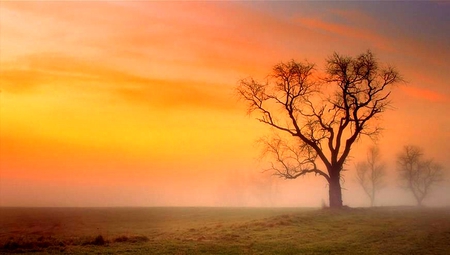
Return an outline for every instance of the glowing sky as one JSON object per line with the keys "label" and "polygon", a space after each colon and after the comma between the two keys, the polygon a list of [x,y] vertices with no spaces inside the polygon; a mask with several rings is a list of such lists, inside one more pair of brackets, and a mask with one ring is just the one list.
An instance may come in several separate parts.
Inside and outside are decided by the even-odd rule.
{"label": "glowing sky", "polygon": [[[335,52],[356,56],[370,48],[381,61],[396,66],[408,83],[400,85],[393,93],[393,111],[387,112],[383,119],[384,135],[380,141],[381,150],[389,166],[391,186],[384,192],[396,192],[396,202],[389,193],[381,203],[412,203],[411,196],[396,186],[394,157],[405,144],[415,144],[424,148],[426,154],[450,169],[450,4],[438,1],[416,2],[193,2],[100,1],[12,2],[0,1],[0,206],[63,206],[244,205],[317,206],[327,198],[327,187],[322,179],[313,176],[291,181],[278,180],[259,173],[262,163],[257,162],[261,151],[254,141],[271,132],[251,116],[247,116],[245,106],[237,100],[234,90],[239,80],[247,77],[264,78],[276,63],[292,59],[303,60],[307,59],[322,68],[326,57]],[[344,203],[352,205],[367,205],[367,200],[353,181],[352,171],[346,173]],[[430,204],[450,204],[450,190],[448,183],[441,185]],[[353,161],[360,159],[371,141],[365,139],[354,149]]]}

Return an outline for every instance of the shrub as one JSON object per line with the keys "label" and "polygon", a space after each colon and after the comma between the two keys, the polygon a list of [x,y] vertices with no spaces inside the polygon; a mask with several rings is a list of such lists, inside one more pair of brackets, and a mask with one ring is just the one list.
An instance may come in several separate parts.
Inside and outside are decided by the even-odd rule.
{"label": "shrub", "polygon": [[98,235],[91,244],[96,245],[104,245],[106,243],[102,235]]}

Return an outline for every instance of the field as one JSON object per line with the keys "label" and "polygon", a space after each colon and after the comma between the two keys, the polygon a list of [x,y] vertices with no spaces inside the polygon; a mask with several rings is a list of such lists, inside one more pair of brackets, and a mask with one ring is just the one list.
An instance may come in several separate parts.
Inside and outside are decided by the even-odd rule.
{"label": "field", "polygon": [[105,254],[119,253],[140,254],[450,254],[450,208],[383,207],[379,208],[350,208],[339,210],[303,208],[172,208],[0,208],[0,253],[11,253],[20,252],[82,254],[90,253]]}

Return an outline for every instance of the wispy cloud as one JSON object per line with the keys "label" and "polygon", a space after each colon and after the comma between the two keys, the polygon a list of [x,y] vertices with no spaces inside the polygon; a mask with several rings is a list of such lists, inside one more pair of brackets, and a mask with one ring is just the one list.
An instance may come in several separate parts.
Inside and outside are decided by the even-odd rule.
{"label": "wispy cloud", "polygon": [[379,35],[374,31],[359,28],[348,25],[341,24],[329,22],[323,20],[318,18],[299,18],[298,21],[302,24],[310,29],[321,31],[328,33],[331,35],[339,37],[343,39],[348,39],[357,40],[361,42],[367,42],[376,45],[378,49],[385,50],[390,50],[389,44],[385,38]]}
{"label": "wispy cloud", "polygon": [[80,91],[82,85],[96,86],[98,90],[109,93],[112,98],[117,97],[129,104],[135,104],[164,109],[184,108],[196,107],[206,109],[229,109],[235,104],[228,104],[231,98],[229,87],[221,84],[195,82],[187,80],[167,80],[151,78],[128,73],[103,66],[99,64],[87,62],[69,57],[55,54],[44,53],[24,57],[12,64],[4,63],[0,72],[2,83],[1,88],[7,93],[27,93],[34,92],[43,87],[54,86],[71,86]]}
{"label": "wispy cloud", "polygon": [[412,86],[402,86],[401,89],[407,94],[415,98],[426,100],[430,102],[447,102],[449,98],[445,95],[437,92],[430,89],[426,89]]}

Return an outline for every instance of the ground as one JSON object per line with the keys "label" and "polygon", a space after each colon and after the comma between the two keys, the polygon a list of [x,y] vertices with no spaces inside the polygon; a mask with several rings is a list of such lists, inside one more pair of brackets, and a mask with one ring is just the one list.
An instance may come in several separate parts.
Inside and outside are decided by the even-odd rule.
{"label": "ground", "polygon": [[447,254],[450,250],[450,208],[381,207],[377,208],[349,208],[338,210],[310,208],[174,208],[0,208],[0,253],[21,252],[82,254],[91,253],[110,254],[114,253],[145,254]]}

